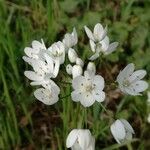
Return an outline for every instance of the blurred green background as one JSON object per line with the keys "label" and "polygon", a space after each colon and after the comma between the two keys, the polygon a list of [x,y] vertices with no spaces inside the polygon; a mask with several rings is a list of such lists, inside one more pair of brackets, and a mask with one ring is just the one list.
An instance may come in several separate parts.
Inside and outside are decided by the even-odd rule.
{"label": "blurred green background", "polygon": [[[0,90],[0,149],[5,150],[13,149],[17,150],[21,149],[28,150],[36,149],[65,150],[65,140],[68,133],[71,129],[76,127],[76,123],[81,116],[80,109],[76,104],[71,101],[69,97],[55,105],[49,107],[44,105],[36,100],[33,95],[33,88],[29,84],[29,80],[26,79],[23,73],[29,67],[22,59],[24,52],[24,48],[30,45],[33,40],[40,40],[42,37],[48,47],[55,41],[62,40],[65,32],[72,32],[72,28],[76,27],[79,37],[78,52],[85,56],[89,49],[88,40],[83,30],[84,24],[92,29],[96,23],[101,22],[104,26],[108,24],[108,34],[111,40],[119,42],[119,47],[115,52],[107,57],[105,63],[100,64],[99,71],[111,80],[115,80],[117,74],[122,67],[131,62],[136,63],[136,69],[142,68],[147,70],[147,82],[150,78],[150,0],[10,0],[0,0]],[[108,90],[108,100],[105,106],[110,115],[105,114],[101,108],[95,104],[93,107],[88,110],[88,119],[86,127],[88,127],[96,137],[96,150],[104,149],[107,150],[118,149],[141,150],[150,150],[150,124],[147,123],[147,117],[150,112],[147,102],[147,98],[146,91],[143,96],[137,97],[127,96],[123,97],[120,93]],[[116,144],[109,130],[112,120],[110,116],[114,116],[115,118],[122,117],[128,120],[132,125],[135,130],[135,136],[136,140],[131,143],[120,145]]]}

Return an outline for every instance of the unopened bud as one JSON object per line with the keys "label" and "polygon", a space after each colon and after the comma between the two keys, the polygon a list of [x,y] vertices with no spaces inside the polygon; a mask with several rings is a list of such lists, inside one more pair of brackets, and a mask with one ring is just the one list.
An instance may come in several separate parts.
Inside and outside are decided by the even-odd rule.
{"label": "unopened bud", "polygon": [[74,49],[70,48],[68,52],[68,56],[69,60],[71,63],[75,63],[78,56],[77,55],[76,51]]}
{"label": "unopened bud", "polygon": [[83,71],[82,67],[79,65],[74,65],[72,69],[72,73],[73,77],[74,78],[78,76],[82,75]]}

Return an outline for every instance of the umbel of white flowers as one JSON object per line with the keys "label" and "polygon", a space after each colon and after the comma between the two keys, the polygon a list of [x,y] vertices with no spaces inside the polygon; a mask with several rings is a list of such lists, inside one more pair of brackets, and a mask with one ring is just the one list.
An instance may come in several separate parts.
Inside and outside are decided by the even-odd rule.
{"label": "umbel of white flowers", "polygon": [[139,93],[145,91],[148,87],[148,83],[146,81],[140,80],[146,75],[146,71],[144,70],[138,70],[134,72],[135,67],[133,63],[130,63],[132,64],[128,64],[122,71],[121,70],[118,76],[117,77],[117,82],[119,83],[119,87],[122,92],[126,94],[135,95],[142,95]]}
{"label": "umbel of white flowers", "polygon": [[127,140],[131,140],[132,138],[132,134],[134,134],[134,131],[131,125],[124,119],[119,119],[117,120],[112,124],[110,128],[111,128],[111,132],[115,139],[119,144]]}
{"label": "umbel of white flowers", "polygon": [[66,146],[67,148],[71,148],[71,150],[95,150],[95,138],[93,137],[88,129],[73,129],[69,134],[66,141]]}
{"label": "umbel of white flowers", "polygon": [[[31,45],[31,47],[26,47],[24,50],[26,56],[23,56],[23,60],[29,64],[33,69],[24,72],[25,76],[32,82],[30,84],[33,86],[42,86],[35,90],[34,95],[38,100],[47,105],[51,105],[56,103],[59,100],[60,88],[53,80],[57,77],[60,69],[60,65],[65,64],[67,55],[69,62],[66,66],[66,71],[72,79],[72,83],[73,91],[71,92],[71,96],[72,100],[76,102],[80,102],[84,107],[88,107],[94,104],[95,101],[99,102],[103,102],[105,99],[105,95],[104,88],[105,84],[104,79],[101,75],[96,75],[96,67],[93,61],[99,58],[99,57],[102,52],[105,56],[115,51],[118,45],[118,42],[114,42],[110,44],[109,38],[107,34],[107,27],[103,28],[103,26],[99,23],[95,25],[93,33],[88,27],[85,26],[85,31],[89,39],[90,45],[93,55],[89,58],[90,62],[89,61],[86,67],[83,60],[79,56],[75,47],[78,41],[77,33],[75,27],[72,33],[66,33],[63,40],[54,43],[49,47],[47,49],[42,39],[41,42],[34,40]],[[142,80],[146,74],[146,70],[140,70],[134,71],[134,64],[131,63],[124,68],[119,74],[117,78],[117,82],[119,83],[119,87],[122,92],[126,94],[135,95],[140,95],[143,91],[147,89],[148,85],[145,81]],[[73,129],[68,136],[66,146],[74,150],[95,150],[95,139],[91,134],[89,130],[79,129]],[[115,121],[111,126],[111,131],[114,137],[118,143],[124,142],[126,140],[131,139],[134,132],[132,128],[128,122],[124,119],[120,119]]]}

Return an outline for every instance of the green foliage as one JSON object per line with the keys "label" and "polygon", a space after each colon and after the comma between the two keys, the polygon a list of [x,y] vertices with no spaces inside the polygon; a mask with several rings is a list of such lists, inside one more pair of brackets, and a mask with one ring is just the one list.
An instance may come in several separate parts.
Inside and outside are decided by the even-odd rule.
{"label": "green foliage", "polygon": [[[33,96],[33,88],[29,86],[29,81],[24,77],[23,72],[29,67],[24,63],[22,59],[24,47],[29,46],[32,40],[36,39],[39,40],[43,38],[47,45],[55,41],[62,39],[66,31],[71,32],[73,27],[76,27],[79,35],[78,53],[89,56],[91,54],[87,39],[84,33],[83,26],[86,25],[91,28],[100,21],[104,26],[108,24],[109,34],[113,41],[119,41],[119,47],[117,51],[105,58],[107,60],[106,64],[113,68],[116,64],[118,69],[115,72],[113,77],[114,81],[120,67],[130,62],[135,63],[137,68],[145,68],[148,72],[147,78],[149,82],[150,72],[150,38],[149,25],[150,17],[149,0],[142,1],[138,0],[93,0],[38,0],[13,0],[15,1],[0,0],[0,87],[0,135],[0,149],[17,149],[26,148],[45,149],[50,148],[54,150],[60,150],[65,149],[65,140],[68,133],[72,128],[81,127],[88,127],[94,134],[96,138],[97,150],[103,148],[106,150],[119,149],[125,145],[129,150],[136,149],[142,150],[150,148],[149,142],[149,138],[147,134],[150,130],[149,126],[146,122],[147,118],[148,108],[146,101],[147,97],[143,96],[133,98],[125,97],[125,101],[120,97],[115,101],[116,99],[111,98],[107,105],[107,113],[101,106],[96,104],[91,108],[85,110],[78,104],[72,102],[70,97],[61,99],[59,106],[54,105],[48,108],[39,102],[37,102]],[[137,144],[126,143],[122,145],[117,144],[113,145],[113,141],[109,131],[109,126],[112,121],[110,118],[116,114],[115,118],[122,117],[130,120],[137,132],[136,137],[142,141],[132,140]],[[65,84],[62,96],[68,95],[70,89],[66,89]],[[113,70],[108,71],[101,69],[100,74],[111,73]],[[87,122],[83,123],[83,116],[87,117]],[[102,68],[105,68],[105,63],[102,63]],[[119,106],[116,108],[116,103]]]}

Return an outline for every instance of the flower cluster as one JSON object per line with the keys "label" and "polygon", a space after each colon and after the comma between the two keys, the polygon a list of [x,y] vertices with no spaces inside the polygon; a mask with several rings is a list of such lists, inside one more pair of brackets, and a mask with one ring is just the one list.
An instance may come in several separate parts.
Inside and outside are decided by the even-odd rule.
{"label": "flower cluster", "polygon": [[[74,102],[79,102],[85,107],[90,107],[96,101],[100,103],[104,101],[106,96],[104,91],[105,83],[104,78],[100,75],[96,73],[96,69],[95,62],[98,58],[100,59],[101,54],[107,55],[115,51],[118,45],[118,42],[111,43],[107,34],[107,25],[105,28],[99,23],[95,25],[93,33],[87,26],[84,26],[85,31],[89,39],[92,54],[90,58],[87,59],[88,63],[85,63],[79,56],[75,47],[78,42],[78,38],[77,33],[75,27],[72,33],[65,33],[63,41],[59,41],[54,43],[49,47],[47,49],[42,39],[40,43],[39,41],[33,41],[30,47],[26,47],[24,50],[26,56],[23,56],[23,60],[29,64],[34,70],[25,71],[24,74],[31,82],[32,87],[37,85],[42,87],[35,90],[34,95],[37,99],[47,105],[51,105],[55,103],[59,100],[60,91],[60,87],[54,81],[55,78],[57,78],[61,65],[64,64],[66,65],[66,70],[67,74],[71,77],[72,81],[72,86],[71,97]],[[139,95],[148,88],[147,82],[141,80],[146,74],[146,70],[139,70],[134,72],[135,66],[131,63],[126,66],[119,74],[116,80],[119,84],[119,88],[124,94],[135,95]],[[95,140],[88,129],[73,129],[68,136],[66,144],[67,148],[71,148],[73,150],[95,150]],[[134,134],[134,131],[131,126],[126,120],[122,119],[118,119],[110,127],[112,134],[118,143],[125,142],[123,141],[132,139],[132,134]]]}

